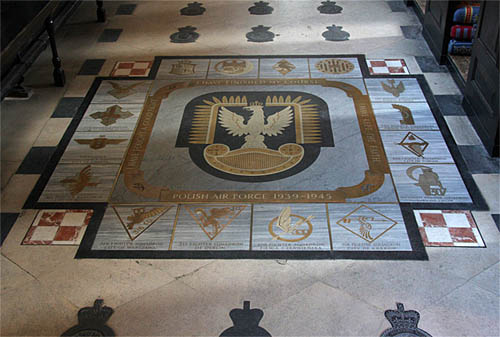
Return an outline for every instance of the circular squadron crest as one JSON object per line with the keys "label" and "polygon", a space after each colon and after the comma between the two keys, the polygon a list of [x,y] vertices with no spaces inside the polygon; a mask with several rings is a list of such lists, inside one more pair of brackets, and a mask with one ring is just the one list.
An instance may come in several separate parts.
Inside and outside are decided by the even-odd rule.
{"label": "circular squadron crest", "polygon": [[247,182],[257,182],[277,180],[296,174],[311,165],[317,158],[322,147],[333,147],[333,139],[327,103],[320,98],[309,93],[297,92],[219,92],[202,95],[190,101],[186,106],[177,140],[176,147],[188,147],[191,159],[203,170],[215,176],[228,180]]}

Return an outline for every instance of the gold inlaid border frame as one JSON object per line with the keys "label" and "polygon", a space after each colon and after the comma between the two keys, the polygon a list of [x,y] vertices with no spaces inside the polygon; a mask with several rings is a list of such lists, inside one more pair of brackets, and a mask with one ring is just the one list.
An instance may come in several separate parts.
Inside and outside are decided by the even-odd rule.
{"label": "gold inlaid border frame", "polygon": [[[157,90],[152,96],[148,96],[131,141],[120,172],[123,176],[124,182],[128,190],[153,202],[198,203],[263,203],[345,203],[346,199],[359,198],[370,194],[380,189],[385,180],[385,175],[390,173],[388,162],[370,101],[369,96],[364,94],[356,86],[341,81],[321,79],[196,79],[168,84]],[[176,90],[204,86],[232,86],[278,85],[282,86],[293,85],[316,85],[343,90],[353,101],[367,159],[369,169],[365,171],[365,177],[359,184],[347,187],[340,187],[334,190],[308,191],[194,191],[172,190],[166,187],[152,185],[145,181],[144,172],[140,169],[162,101]]]}

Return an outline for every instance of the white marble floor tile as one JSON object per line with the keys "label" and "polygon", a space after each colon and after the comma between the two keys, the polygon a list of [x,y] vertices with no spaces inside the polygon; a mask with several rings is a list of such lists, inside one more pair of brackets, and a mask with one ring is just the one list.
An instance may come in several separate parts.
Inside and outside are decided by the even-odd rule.
{"label": "white marble floor tile", "polygon": [[[193,289],[179,281],[175,281],[165,286],[154,290],[116,308],[116,312],[109,321],[109,325],[113,327],[118,336],[217,336],[225,329],[232,325],[228,314],[230,310],[242,304],[235,301],[231,304],[224,307],[212,297],[207,298],[202,292]],[[216,282],[210,285],[206,285],[207,290],[219,288],[219,284]]]}
{"label": "white marble floor tile", "polygon": [[36,140],[32,146],[57,146],[65,133],[67,128],[70,124],[72,120],[71,118],[50,118],[44,126],[41,132]]}
{"label": "white marble floor tile", "polygon": [[34,280],[33,276],[28,273],[4,256],[2,254],[1,259],[1,269],[0,271],[2,280],[1,287],[1,292],[2,296],[6,293],[23,287],[27,283]]}
{"label": "white marble floor tile", "polygon": [[[460,287],[435,303],[434,305],[425,310],[420,311],[421,319],[419,326],[434,336],[467,336],[471,335],[476,336],[491,336],[496,335],[499,330],[499,323],[498,319],[499,311],[499,306],[498,297],[493,293],[482,289],[470,282],[465,285]],[[452,320],[453,324],[449,323]]]}
{"label": "white marble floor tile", "polygon": [[444,116],[445,119],[448,126],[457,145],[482,145],[482,143],[473,127],[472,126],[467,116]]}
{"label": "white marble floor tile", "polygon": [[457,86],[453,79],[449,73],[441,72],[434,73],[423,73],[434,95],[459,95],[462,93]]}
{"label": "white marble floor tile", "polygon": [[[197,272],[182,278],[182,282],[210,297],[216,303],[225,307],[233,307],[235,303],[241,303],[245,300],[252,300],[263,309],[274,305],[297,293],[313,284],[316,280],[286,265],[281,265],[272,260],[220,260],[203,268]],[[214,287],[207,287],[207,280],[214,280],[218,280]]]}
{"label": "white marble floor tile", "polygon": [[59,336],[68,328],[75,325],[77,322],[76,314],[79,309],[54,292],[41,285],[38,280],[33,280],[23,285],[22,289],[16,289],[5,294],[2,294],[2,309],[0,315],[2,323],[0,330],[1,336]]}
{"label": "white marble floor tile", "polygon": [[481,193],[489,206],[490,212],[496,214],[500,213],[500,174],[473,174],[474,180],[478,186]]}
{"label": "white marble floor tile", "polygon": [[40,176],[35,174],[16,174],[12,176],[12,177],[6,187],[2,190],[1,203],[1,211],[5,213],[16,213],[20,212],[26,200],[34,187]]}
{"label": "white marble floor tile", "polygon": [[322,283],[318,282],[305,289],[287,298],[281,303],[272,306],[265,310],[265,315],[261,325],[263,327],[275,336],[375,336],[379,335],[382,324],[385,319],[381,310],[368,304],[357,296],[352,296]]}

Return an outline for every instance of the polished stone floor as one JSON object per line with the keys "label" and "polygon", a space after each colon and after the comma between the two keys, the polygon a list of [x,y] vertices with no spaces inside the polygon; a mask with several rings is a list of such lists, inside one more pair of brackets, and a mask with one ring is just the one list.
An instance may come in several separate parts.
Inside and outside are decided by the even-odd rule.
{"label": "polished stone floor", "polygon": [[[269,1],[274,11],[269,15],[249,15],[250,1],[204,1],[206,12],[200,16],[181,16],[178,11],[188,3],[174,1],[162,2],[117,2],[105,3],[108,16],[107,23],[95,23],[95,2],[84,2],[57,35],[59,47],[68,82],[64,88],[52,87],[50,52],[44,52],[26,75],[25,84],[35,91],[30,101],[2,101],[2,160],[1,335],[59,335],[76,324],[78,308],[91,306],[98,297],[115,310],[107,323],[118,335],[139,336],[217,336],[233,325],[228,313],[248,301],[265,313],[259,324],[273,336],[377,336],[390,327],[383,312],[403,302],[406,310],[417,310],[420,314],[419,327],[433,336],[489,336],[498,334],[499,254],[497,221],[499,212],[499,161],[488,158],[460,105],[460,92],[446,69],[435,66],[428,72],[431,53],[419,32],[421,27],[413,11],[384,1],[337,1],[342,10],[339,14],[320,14],[317,9],[321,1]],[[112,213],[75,204],[74,196],[81,195],[75,180],[94,174],[101,180],[87,180],[86,185],[100,184],[112,188],[121,159],[111,147],[123,152],[141,107],[135,99],[146,88],[132,88],[138,93],[119,110],[111,107],[119,101],[102,100],[96,95],[95,108],[87,116],[108,110],[119,118],[113,124],[98,114],[83,120],[74,137],[90,148],[87,152],[69,145],[60,162],[64,169],[57,179],[66,180],[67,200],[51,199],[59,190],[47,194],[41,211],[32,207],[37,202],[30,194],[37,184],[58,149],[68,128],[74,132],[77,125],[72,121],[97,76],[149,76],[154,56],[279,55],[293,55],[366,55],[372,73],[423,75],[449,129],[450,140],[462,159],[460,164],[471,177],[467,187],[475,185],[487,204],[436,213],[436,208],[420,206],[417,220],[426,242],[438,247],[426,247],[429,261],[388,260],[296,260],[142,259],[140,254],[134,259],[74,259],[85,227],[96,225],[88,218],[120,215],[125,219],[133,216],[129,208],[116,206]],[[403,144],[411,129],[391,122],[391,113],[401,120],[402,115],[392,104],[406,105],[425,116],[425,108],[419,100],[384,100],[384,93],[375,91],[369,96],[385,144]],[[419,163],[415,148],[389,145],[386,149],[396,189],[409,190],[411,186],[398,186],[398,172],[403,172],[401,161],[409,157]],[[157,222],[150,227],[127,231],[130,238],[152,232],[175,217],[171,209],[157,205],[144,206]],[[430,148],[423,153],[433,159],[425,165],[444,177],[456,175],[445,149],[435,152]],[[416,114],[415,123],[422,127],[413,134],[422,145],[442,140],[432,137],[439,127]],[[259,24],[270,28],[274,35],[273,42],[248,42],[246,34]],[[189,24],[197,28],[198,37],[194,43],[172,43],[170,36]],[[321,34],[334,24],[350,34],[348,40],[328,41]],[[177,208],[179,222],[187,222],[199,206]],[[197,249],[197,245],[181,240],[172,249]],[[410,192],[397,195],[409,203],[421,202]],[[259,215],[269,211],[264,204],[255,208],[255,222],[259,225]],[[353,210],[334,208],[329,213],[344,216]],[[109,196],[94,192],[93,201],[107,201]],[[112,135],[104,137],[102,122],[113,128]],[[101,157],[91,157],[91,146],[100,147]],[[158,78],[169,81],[169,71],[158,71]],[[186,225],[179,236],[189,238],[192,230]],[[367,91],[375,90],[374,79],[366,79]],[[237,205],[233,211],[246,216],[248,209]],[[62,210],[61,200],[73,205]],[[334,37],[346,37],[335,29]],[[98,160],[90,172],[90,160]],[[339,227],[341,236],[349,231]],[[285,63],[279,69],[286,73]]]}

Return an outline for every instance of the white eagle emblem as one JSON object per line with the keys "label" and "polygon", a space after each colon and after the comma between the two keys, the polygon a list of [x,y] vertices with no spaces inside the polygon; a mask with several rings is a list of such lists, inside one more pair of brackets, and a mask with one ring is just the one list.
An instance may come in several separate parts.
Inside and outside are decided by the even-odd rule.
{"label": "white eagle emblem", "polygon": [[267,117],[267,124],[266,122],[262,103],[258,102],[254,102],[248,106],[242,108],[245,110],[251,111],[252,115],[246,124],[244,117],[233,112],[222,106],[219,111],[219,123],[227,130],[230,135],[237,136],[241,136],[246,135],[244,144],[241,148],[268,148],[264,143],[265,136],[276,136],[282,134],[285,128],[291,124],[293,118],[291,105]]}

